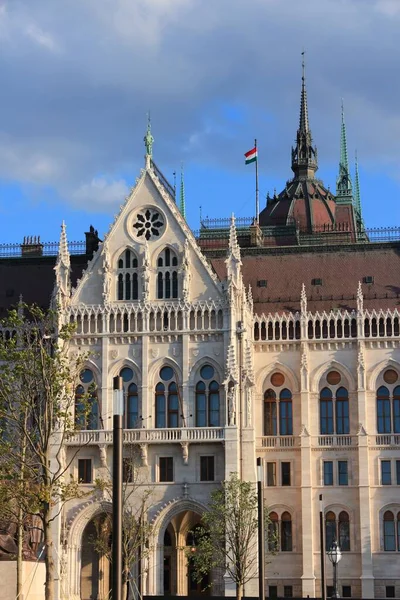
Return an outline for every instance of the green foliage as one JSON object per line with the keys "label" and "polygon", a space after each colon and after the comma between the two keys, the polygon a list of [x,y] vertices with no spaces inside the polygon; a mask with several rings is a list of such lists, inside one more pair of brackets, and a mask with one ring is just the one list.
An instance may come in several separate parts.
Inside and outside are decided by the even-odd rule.
{"label": "green foliage", "polygon": [[[202,516],[201,524],[193,532],[196,541],[195,552],[188,552],[188,558],[192,563],[196,579],[200,583],[214,568],[221,568],[225,570],[236,585],[239,598],[245,584],[257,575],[258,569],[257,551],[258,547],[258,501],[256,484],[240,480],[237,473],[232,473],[229,480],[223,482],[221,488],[212,492],[207,512]],[[270,531],[269,524],[268,511],[264,511],[265,515],[265,532]]]}

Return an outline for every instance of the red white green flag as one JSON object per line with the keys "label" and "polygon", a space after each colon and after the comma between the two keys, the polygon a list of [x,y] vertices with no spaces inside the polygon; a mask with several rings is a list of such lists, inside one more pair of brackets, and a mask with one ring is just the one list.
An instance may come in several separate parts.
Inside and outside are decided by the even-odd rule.
{"label": "red white green flag", "polygon": [[257,147],[254,147],[254,148],[245,153],[245,164],[249,164],[257,161],[258,155],[257,151]]}

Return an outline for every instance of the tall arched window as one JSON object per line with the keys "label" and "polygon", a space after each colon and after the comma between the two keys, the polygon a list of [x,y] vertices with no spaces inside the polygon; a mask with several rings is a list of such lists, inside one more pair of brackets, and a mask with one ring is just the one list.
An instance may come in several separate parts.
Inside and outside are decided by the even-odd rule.
{"label": "tall arched window", "polygon": [[[277,399],[277,395],[274,389],[267,389],[264,395],[264,435],[268,436],[285,435],[293,435],[293,423],[292,400],[292,394],[286,387],[279,392],[279,399]],[[279,421],[277,419],[279,413]]]}
{"label": "tall arched window", "polygon": [[349,434],[350,430],[349,411],[349,402],[347,389],[343,387],[339,387],[335,393],[329,387],[324,387],[320,393],[320,435],[330,435],[335,433],[339,435],[345,434]]}
{"label": "tall arched window", "polygon": [[89,369],[84,369],[80,375],[80,379],[81,383],[76,387],[75,396],[75,423],[77,429],[90,430],[95,430],[99,429],[99,411],[97,394],[94,376],[92,371]]}
{"label": "tall arched window", "polygon": [[289,512],[284,512],[281,517],[281,551],[292,551],[292,523],[291,516]]}
{"label": "tall arched window", "polygon": [[268,389],[264,394],[264,435],[269,436],[277,436],[277,411],[276,394],[274,390]]}
{"label": "tall arched window", "polygon": [[156,427],[157,428],[176,428],[180,426],[181,414],[181,405],[178,386],[174,371],[171,367],[167,366],[160,369],[159,377],[162,380],[157,383],[155,391]]}
{"label": "tall arched window", "polygon": [[272,552],[277,551],[279,547],[279,520],[277,512],[272,512],[269,514],[268,535],[268,550]]}
{"label": "tall arched window", "polygon": [[325,536],[326,552],[330,549],[334,541],[337,541],[342,551],[350,551],[350,522],[348,513],[345,511],[340,511],[338,519],[333,511],[328,511],[325,516]]}
{"label": "tall arched window", "polygon": [[384,551],[396,551],[396,528],[394,516],[391,511],[387,511],[384,513],[383,522],[384,544]]}
{"label": "tall arched window", "polygon": [[126,249],[118,259],[117,280],[117,300],[138,300],[139,294],[138,265],[138,259],[131,249]]}
{"label": "tall arched window", "polygon": [[392,369],[388,369],[383,375],[383,379],[389,385],[383,385],[378,388],[377,393],[377,429],[378,433],[400,433],[400,385],[394,386],[398,379],[398,373]]}
{"label": "tall arched window", "polygon": [[176,254],[169,248],[165,248],[160,254],[157,260],[157,299],[163,299],[178,298],[178,259]]}
{"label": "tall arched window", "polygon": [[211,365],[207,364],[202,367],[200,371],[201,380],[198,381],[196,385],[196,427],[218,427],[220,423],[220,401],[219,384],[215,379],[215,370]]}
{"label": "tall arched window", "polygon": [[120,372],[123,381],[124,401],[124,428],[129,429],[137,428],[140,426],[139,419],[140,418],[139,411],[139,402],[138,387],[135,375],[132,369],[128,367],[124,367]]}

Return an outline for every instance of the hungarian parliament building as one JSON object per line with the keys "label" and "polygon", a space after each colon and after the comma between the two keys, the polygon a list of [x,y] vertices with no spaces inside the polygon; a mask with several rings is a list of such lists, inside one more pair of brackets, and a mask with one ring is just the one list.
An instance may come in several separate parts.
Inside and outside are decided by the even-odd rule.
{"label": "hungarian parliament building", "polygon": [[[123,206],[101,241],[92,226],[82,248],[68,243],[66,227],[63,223],[59,244],[51,246],[31,236],[16,246],[0,246],[0,317],[22,297],[25,302],[47,306],[56,297],[64,320],[76,324],[71,350],[89,353],[76,396],[96,387],[91,415],[66,442],[65,459],[77,454],[69,468],[87,494],[66,504],[54,524],[57,600],[108,599],[110,584],[110,564],[90,543],[100,521],[112,511],[111,501],[94,486],[112,467],[113,377],[122,376],[124,393],[124,454],[137,450],[143,479],[152,490],[147,518],[154,528],[149,553],[135,568],[136,589],[146,596],[194,595],[201,592],[188,567],[187,552],[192,531],[206,509],[211,493],[235,471],[245,481],[257,482],[256,461],[261,457],[264,471],[264,494],[269,516],[278,535],[277,550],[265,566],[266,594],[272,597],[321,597],[320,498],[321,494],[326,551],[336,539],[343,555],[337,572],[340,597],[367,598],[400,598],[400,241],[399,230],[370,230],[363,220],[358,169],[350,176],[344,117],[342,113],[339,169],[335,194],[317,177],[318,159],[310,128],[304,76],[301,85],[300,119],[291,158],[292,175],[280,192],[268,197],[255,218],[203,219],[199,231],[191,231],[185,218],[184,189],[177,195],[154,161],[150,124],[145,137],[145,164]],[[208,595],[235,596],[235,590],[222,570],[215,573]],[[258,596],[258,578],[246,584],[245,596]],[[333,584],[332,564],[326,559],[326,582],[329,595]]]}

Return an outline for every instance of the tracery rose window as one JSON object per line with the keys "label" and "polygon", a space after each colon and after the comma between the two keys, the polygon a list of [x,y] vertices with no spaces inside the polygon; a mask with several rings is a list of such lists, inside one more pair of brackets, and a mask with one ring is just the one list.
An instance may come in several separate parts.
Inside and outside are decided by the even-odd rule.
{"label": "tracery rose window", "polygon": [[159,237],[163,231],[164,225],[164,220],[160,212],[151,209],[147,209],[143,211],[138,213],[136,217],[136,221],[133,226],[136,231],[137,237],[141,237],[149,240],[153,237]]}

